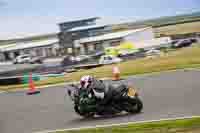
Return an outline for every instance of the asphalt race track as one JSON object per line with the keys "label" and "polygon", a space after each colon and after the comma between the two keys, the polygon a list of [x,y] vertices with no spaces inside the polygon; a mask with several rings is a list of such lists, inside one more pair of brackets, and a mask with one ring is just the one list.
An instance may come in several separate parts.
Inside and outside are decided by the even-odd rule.
{"label": "asphalt race track", "polygon": [[25,92],[21,92],[3,93],[0,94],[0,133],[27,133],[46,130],[50,130],[66,128],[74,128],[79,127],[90,126],[119,123],[139,121],[148,120],[152,120],[164,118],[170,118],[196,115],[200,115],[200,71],[189,70],[191,71],[183,71],[171,72],[153,75],[133,77],[126,80],[128,82],[134,84],[139,90],[142,99],[144,103],[144,107],[143,112],[139,114],[125,115],[118,116],[110,118],[105,118],[83,119],[74,113],[72,104],[68,97],[65,97],[66,91],[66,87],[58,87],[54,88],[42,89],[40,94],[32,96],[27,96]]}

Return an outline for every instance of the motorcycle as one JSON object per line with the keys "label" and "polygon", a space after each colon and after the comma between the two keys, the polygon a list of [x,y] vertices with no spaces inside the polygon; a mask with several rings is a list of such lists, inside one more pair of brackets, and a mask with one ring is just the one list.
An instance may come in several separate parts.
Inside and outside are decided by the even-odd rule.
{"label": "motorcycle", "polygon": [[102,116],[105,115],[114,115],[122,112],[123,111],[130,113],[140,113],[143,108],[143,104],[140,98],[139,97],[138,91],[135,88],[131,87],[128,86],[124,84],[121,84],[116,86],[110,85],[110,86],[113,92],[113,95],[112,100],[108,103],[104,105],[99,105],[98,103],[99,101],[85,90],[83,90],[77,86],[75,85],[70,85],[74,88],[70,90],[68,90],[68,94],[70,98],[73,102],[74,104],[74,108],[75,112],[81,116],[86,117],[92,117],[96,115]]}

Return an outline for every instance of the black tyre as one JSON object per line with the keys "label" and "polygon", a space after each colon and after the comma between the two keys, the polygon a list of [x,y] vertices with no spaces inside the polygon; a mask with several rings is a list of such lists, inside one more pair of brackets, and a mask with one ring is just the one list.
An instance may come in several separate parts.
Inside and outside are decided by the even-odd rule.
{"label": "black tyre", "polygon": [[129,106],[130,104],[129,108],[126,109],[127,112],[132,113],[140,113],[141,112],[143,108],[143,104],[141,100],[138,98],[134,98],[136,99],[129,99]]}
{"label": "black tyre", "polygon": [[85,114],[82,116],[85,118],[93,118],[95,114],[96,113],[90,113],[92,112]]}
{"label": "black tyre", "polygon": [[78,106],[76,104],[74,107],[75,112],[80,115],[83,115],[80,111]]}
{"label": "black tyre", "polygon": [[137,106],[135,111],[136,113],[140,113],[141,112],[143,108],[143,104],[141,100],[138,98],[137,98],[136,102],[137,100],[136,106]]}
{"label": "black tyre", "polygon": [[95,113],[91,112],[85,113],[80,112],[79,108],[77,107],[79,106],[74,106],[74,109],[76,113],[85,118],[90,118],[94,117]]}

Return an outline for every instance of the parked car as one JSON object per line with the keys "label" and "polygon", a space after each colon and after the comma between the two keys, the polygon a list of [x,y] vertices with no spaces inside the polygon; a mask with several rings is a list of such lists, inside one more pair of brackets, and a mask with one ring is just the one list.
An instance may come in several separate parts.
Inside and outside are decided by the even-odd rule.
{"label": "parked car", "polygon": [[159,50],[152,48],[152,49],[148,51],[144,54],[146,54],[146,56],[150,56],[159,55],[161,54],[160,50]]}
{"label": "parked car", "polygon": [[120,57],[127,56],[131,54],[131,52],[127,50],[120,50],[119,58]]}
{"label": "parked car", "polygon": [[102,55],[99,61],[99,64],[107,64],[118,63],[123,61],[121,58],[110,55],[104,55],[103,57]]}
{"label": "parked car", "polygon": [[197,43],[198,41],[198,39],[196,38],[190,38],[190,41],[193,43]]}
{"label": "parked car", "polygon": [[95,58],[99,58],[103,55],[105,55],[105,52],[103,51],[97,51],[93,53],[88,57]]}
{"label": "parked car", "polygon": [[29,63],[34,64],[35,63],[42,64],[43,62],[43,61],[42,57],[31,57],[31,59]]}
{"label": "parked car", "polygon": [[186,40],[181,40],[177,42],[172,45],[173,48],[178,48],[187,47],[191,45],[193,43],[192,40],[188,39],[184,39]]}
{"label": "parked car", "polygon": [[16,64],[20,64],[29,63],[33,64],[36,63],[40,63],[41,65],[42,61],[42,58],[38,57],[34,57],[28,54],[24,54],[24,55],[17,56],[14,60],[13,63]]}
{"label": "parked car", "polygon": [[15,64],[18,64],[29,63],[31,59],[31,56],[27,54],[22,55],[18,56],[14,59],[13,63]]}
{"label": "parked car", "polygon": [[75,57],[71,56],[65,56],[62,61],[62,63],[61,61],[62,66],[69,66],[74,65],[78,63],[75,59]]}
{"label": "parked car", "polygon": [[75,60],[79,62],[84,60],[89,59],[89,56],[85,55],[78,55],[80,56],[76,56],[75,59]]}

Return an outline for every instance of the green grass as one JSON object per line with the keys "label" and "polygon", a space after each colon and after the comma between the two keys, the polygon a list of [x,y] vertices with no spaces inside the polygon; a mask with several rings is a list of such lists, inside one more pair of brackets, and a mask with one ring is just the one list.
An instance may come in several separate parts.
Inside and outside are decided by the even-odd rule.
{"label": "green grass", "polygon": [[[132,60],[118,64],[116,64],[119,68],[121,72],[120,76],[127,76],[140,74],[156,72],[160,72],[164,71],[180,69],[187,68],[200,68],[200,47],[198,46],[193,46],[195,47],[184,48],[176,51],[172,51],[166,54],[159,57],[152,58],[146,58],[134,60]],[[49,79],[36,82],[36,86],[39,86],[53,84],[66,82],[77,81],[79,80],[81,76],[86,75],[93,75],[98,78],[101,78],[108,77],[112,78],[112,67],[115,65],[107,65],[105,66],[104,66],[88,70],[81,70],[77,72],[67,74],[63,77],[49,78]],[[18,88],[25,88],[29,86],[27,85],[12,85],[10,86],[0,86],[0,90],[2,90],[6,91]]]}
{"label": "green grass", "polygon": [[167,36],[181,34],[196,33],[200,32],[200,19],[199,22],[193,22],[180,24],[176,24],[172,25],[159,27],[155,28],[155,35],[158,36],[162,34],[163,35]]}
{"label": "green grass", "polygon": [[199,133],[200,131],[200,118],[190,118],[192,119],[174,120],[157,122],[153,122],[137,124],[130,124],[122,126],[115,126],[103,128],[85,129],[74,131],[67,131],[53,132],[56,133]]}
{"label": "green grass", "polygon": [[[127,76],[140,74],[156,72],[179,69],[186,68],[200,67],[200,47],[189,47],[191,48],[187,48],[176,51],[171,52],[166,55],[160,57],[156,57],[152,59],[147,58],[135,60],[132,60],[118,64],[117,65],[119,68],[121,72],[121,76]],[[102,67],[96,68],[89,70],[84,70],[70,74],[69,73],[67,78],[66,76],[66,80],[70,80],[71,81],[80,79],[81,76],[86,75],[93,75],[97,77],[98,78],[108,77],[112,77],[112,67],[115,65],[108,65]]]}

